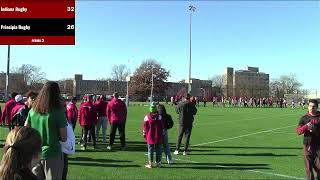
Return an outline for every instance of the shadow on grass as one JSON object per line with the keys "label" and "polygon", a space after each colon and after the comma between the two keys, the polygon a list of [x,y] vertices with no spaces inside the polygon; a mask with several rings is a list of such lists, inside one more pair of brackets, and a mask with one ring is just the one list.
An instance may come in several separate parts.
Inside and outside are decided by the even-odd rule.
{"label": "shadow on grass", "polygon": [[126,168],[127,167],[142,167],[138,165],[126,165],[112,164],[100,163],[96,163],[80,162],[70,162],[67,164],[72,165],[84,166],[97,167],[116,167],[114,168],[122,167]]}
{"label": "shadow on grass", "polygon": [[197,156],[196,155],[204,156],[202,155],[208,155],[217,156],[221,155],[225,156],[223,155],[230,156],[255,156],[272,157],[293,157],[298,155],[285,154],[281,154],[277,155],[279,154],[269,153],[260,153],[244,154],[240,154],[224,153],[220,154],[219,152],[219,154],[215,153],[207,154],[204,153],[200,154],[195,154],[191,153],[188,155],[192,156],[193,155]]}
{"label": "shadow on grass", "polygon": [[85,157],[73,157],[75,158],[70,157],[68,158],[69,162],[74,161],[79,161],[94,162],[108,163],[113,162],[125,162],[129,163],[134,161],[119,160],[107,159],[100,159]]}
{"label": "shadow on grass", "polygon": [[[269,165],[267,164],[250,164],[232,163],[179,163],[177,164],[168,168],[186,169],[201,169],[205,170],[208,169],[227,170],[249,170],[266,169],[270,169],[269,167],[265,167]],[[185,166],[178,166],[180,165],[187,165]]]}
{"label": "shadow on grass", "polygon": [[[211,149],[190,149],[190,152],[216,152],[221,150]],[[174,148],[170,148],[174,150],[175,147],[172,147]],[[183,151],[183,148],[182,149]]]}
{"label": "shadow on grass", "polygon": [[[217,146],[213,145],[211,146],[196,146],[196,148],[212,148],[217,149],[215,148],[230,149],[228,148],[233,149],[277,149],[281,150],[281,149],[285,150],[290,149],[295,149],[299,150],[303,148],[301,147],[263,147],[247,146]],[[194,146],[193,148],[195,148]]]}

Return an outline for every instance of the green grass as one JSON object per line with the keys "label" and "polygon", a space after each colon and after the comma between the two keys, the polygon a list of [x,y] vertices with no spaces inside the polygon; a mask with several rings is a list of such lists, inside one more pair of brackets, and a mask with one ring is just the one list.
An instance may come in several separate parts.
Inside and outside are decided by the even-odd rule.
{"label": "green grass", "polygon": [[[191,138],[190,154],[188,156],[178,155],[173,155],[174,160],[174,164],[169,166],[163,158],[163,168],[146,169],[144,166],[147,160],[146,151],[147,151],[146,144],[142,136],[141,129],[144,115],[148,112],[148,108],[144,106],[133,105],[129,107],[128,118],[126,128],[127,151],[119,151],[119,140],[117,135],[114,150],[108,151],[105,144],[98,143],[99,149],[95,150],[89,145],[88,150],[84,152],[80,150],[80,146],[78,144],[76,153],[70,157],[68,179],[184,179],[291,179],[284,176],[301,178],[305,178],[302,153],[302,136],[295,135],[295,128],[301,115],[307,110],[296,109],[256,108],[225,108],[199,107],[195,120]],[[177,117],[172,106],[167,105],[167,110],[173,117],[175,121],[175,125],[169,132],[169,140],[173,151],[176,140],[177,132]],[[6,128],[0,127],[0,143],[3,143],[7,132]],[[79,125],[76,129],[76,136],[79,137],[80,131]]]}

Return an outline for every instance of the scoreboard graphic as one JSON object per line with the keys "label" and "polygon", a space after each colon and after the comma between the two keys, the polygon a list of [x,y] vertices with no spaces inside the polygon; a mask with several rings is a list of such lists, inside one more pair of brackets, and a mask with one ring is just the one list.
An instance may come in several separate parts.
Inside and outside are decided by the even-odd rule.
{"label": "scoreboard graphic", "polygon": [[0,45],[75,45],[75,0],[0,0]]}

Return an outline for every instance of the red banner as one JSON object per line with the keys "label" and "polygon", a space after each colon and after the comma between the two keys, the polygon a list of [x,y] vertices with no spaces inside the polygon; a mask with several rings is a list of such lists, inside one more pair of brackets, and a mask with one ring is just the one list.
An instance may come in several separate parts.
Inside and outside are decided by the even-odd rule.
{"label": "red banner", "polygon": [[74,45],[75,43],[75,36],[1,36],[0,39],[0,45]]}
{"label": "red banner", "polygon": [[14,2],[0,2],[0,18],[74,18],[75,16],[75,3],[74,1],[56,2],[51,1],[45,2],[37,2],[39,3],[31,2],[16,2],[12,1]]}

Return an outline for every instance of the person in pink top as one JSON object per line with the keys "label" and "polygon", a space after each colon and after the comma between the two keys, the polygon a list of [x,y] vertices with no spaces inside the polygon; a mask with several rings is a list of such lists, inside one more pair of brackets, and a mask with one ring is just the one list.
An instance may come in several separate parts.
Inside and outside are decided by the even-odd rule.
{"label": "person in pink top", "polygon": [[161,149],[163,141],[163,136],[164,132],[163,131],[163,127],[162,116],[158,114],[156,104],[152,102],[149,109],[150,112],[145,116],[143,124],[143,135],[147,143],[148,147],[148,161],[146,165],[144,166],[147,168],[152,168],[153,156],[154,149],[156,152],[156,165],[157,167],[161,167],[161,162],[162,154]]}
{"label": "person in pink top", "polygon": [[93,140],[93,147],[95,150],[96,146],[95,130],[95,126],[97,121],[97,112],[95,107],[93,103],[92,102],[93,98],[92,95],[88,95],[87,100],[87,101],[82,104],[81,105],[79,111],[79,116],[78,114],[79,122],[80,125],[83,129],[84,134],[83,139],[83,147],[80,149],[85,150],[86,150],[87,145],[87,141],[88,133],[90,130],[90,134]]}
{"label": "person in pink top", "polygon": [[12,128],[11,123],[11,112],[15,105],[16,104],[15,97],[18,94],[15,92],[14,91],[11,95],[10,101],[9,99],[6,103],[5,103],[1,118],[1,122],[4,124],[7,124],[9,128],[9,130],[10,132]]}
{"label": "person in pink top", "polygon": [[22,95],[18,94],[15,98],[16,103],[11,112],[11,124],[13,129],[16,126],[24,126],[24,123],[28,115],[26,110],[25,107],[26,106],[24,102],[23,97]]}
{"label": "person in pink top", "polygon": [[70,102],[67,104],[66,109],[66,114],[68,122],[72,125],[73,131],[75,128],[78,115],[78,110],[76,106],[77,100],[77,98],[76,97],[72,97]]}
{"label": "person in pink top", "polygon": [[103,95],[99,96],[97,101],[96,101],[95,105],[97,109],[98,117],[98,119],[96,127],[96,134],[97,142],[99,139],[100,133],[100,129],[102,126],[103,142],[103,143],[107,143],[107,135],[106,137],[107,129],[107,121],[106,112],[107,104],[106,99]]}
{"label": "person in pink top", "polygon": [[108,103],[107,108],[107,117],[110,124],[110,136],[109,145],[106,149],[111,150],[114,142],[116,131],[118,129],[120,135],[121,149],[121,150],[125,150],[125,127],[127,115],[127,108],[125,104],[122,100],[118,99],[119,97],[118,93],[116,91],[113,95],[113,99]]}

